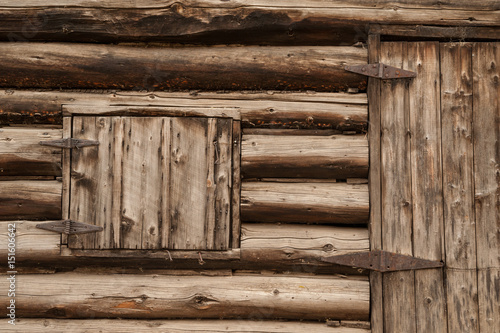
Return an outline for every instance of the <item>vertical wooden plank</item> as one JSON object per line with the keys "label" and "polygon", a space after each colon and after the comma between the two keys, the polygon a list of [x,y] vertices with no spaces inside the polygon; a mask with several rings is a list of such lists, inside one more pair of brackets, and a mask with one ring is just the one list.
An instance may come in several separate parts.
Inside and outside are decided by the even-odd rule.
{"label": "vertical wooden plank", "polygon": [[170,207],[171,175],[171,164],[172,156],[171,152],[172,132],[171,133],[172,125],[172,118],[163,117],[161,121],[162,122],[161,137],[161,151],[162,167],[161,188],[160,192],[161,198],[161,228],[160,232],[161,238],[161,247],[165,249],[169,248],[171,225],[170,217],[171,215]]}
{"label": "vertical wooden plank", "polygon": [[[71,149],[62,149],[62,181],[63,185],[62,190],[62,219],[70,219],[70,195],[71,173]],[[72,123],[73,121],[71,117],[63,117],[63,132],[62,134],[63,138],[70,138],[72,135]],[[68,244],[68,236],[62,233],[61,238],[61,244]]]}
{"label": "vertical wooden plank", "polygon": [[208,122],[207,118],[172,118],[172,151],[170,204],[171,202],[171,222],[170,249],[203,249],[206,243],[205,236],[205,225],[207,190],[207,160],[206,141]]}
{"label": "vertical wooden plank", "polygon": [[102,248],[105,240],[110,231],[110,226],[112,206],[112,139],[113,125],[110,117],[74,117],[73,124],[73,137],[79,139],[99,140],[99,146],[72,150],[70,219],[103,227],[103,232],[69,236],[69,243],[70,248],[93,249]]}
{"label": "vertical wooden plank", "polygon": [[[412,213],[411,190],[411,172],[409,122],[409,102],[408,93],[405,80],[384,80],[381,85],[381,129],[382,133],[381,142],[381,165],[382,175],[381,180],[382,226],[383,234],[382,245],[384,250],[405,254],[412,255]],[[383,274],[383,283],[384,328],[386,332],[415,332],[415,302],[414,273],[410,271]],[[407,44],[403,42],[383,42],[381,46],[381,52],[380,61],[389,65],[407,69]]]}
{"label": "vertical wooden plank", "polygon": [[112,144],[111,159],[112,157],[112,193],[111,218],[109,231],[106,235],[106,238],[101,248],[108,248],[112,249],[116,248],[120,248],[120,236],[122,217],[122,193],[123,189],[122,168],[122,163],[124,143],[124,128],[125,120],[121,117],[113,117],[111,120],[113,125]]}
{"label": "vertical wooden plank", "polygon": [[205,222],[206,244],[206,249],[214,249],[215,247],[216,228],[215,195],[217,186],[215,176],[216,178],[215,169],[215,160],[216,162],[218,152],[216,144],[217,140],[217,120],[212,118],[213,119],[208,119],[208,125],[206,139],[205,139],[207,159],[206,157],[207,179],[207,194],[206,203]]}
{"label": "vertical wooden plank", "polygon": [[122,163],[122,210],[121,241],[125,249],[160,249],[160,239],[159,232],[161,216],[161,190],[160,186],[162,173],[161,148],[161,133],[162,125],[161,118],[151,117],[126,117],[124,140],[124,149]]}
{"label": "vertical wooden plank", "polygon": [[241,226],[240,212],[241,196],[241,146],[241,121],[233,121],[232,130],[232,194],[231,198],[232,202],[231,209],[232,209],[231,226],[232,231],[231,240],[231,248],[240,248]]}
{"label": "vertical wooden plank", "polygon": [[474,212],[473,158],[472,97],[473,92],[472,69],[472,55],[471,44],[457,43],[444,43],[440,45],[441,79],[442,148],[443,164],[443,191],[446,269],[446,290],[448,317],[448,332],[478,332],[477,275],[475,271],[476,265],[476,240]]}
{"label": "vertical wooden plank", "polygon": [[[440,75],[439,42],[416,42],[408,44],[408,69],[417,73],[417,77],[409,84],[410,110],[411,155],[413,230],[413,253],[416,257],[439,261],[444,259],[443,204],[442,178],[441,139]],[[446,311],[443,270],[439,269],[415,270],[416,332],[447,332]]]}
{"label": "vertical wooden plank", "polygon": [[216,184],[215,201],[215,217],[216,226],[215,230],[214,249],[221,250],[227,249],[229,244],[231,230],[230,226],[231,218],[231,196],[232,174],[231,169],[232,163],[232,119],[216,118],[217,126],[216,157],[215,164],[215,180]]}
{"label": "vertical wooden plank", "polygon": [[[381,79],[369,78],[367,96],[368,94],[369,116],[369,182],[370,204],[370,221],[369,225],[370,237],[370,250],[382,250],[382,227],[381,204],[381,117],[380,111],[381,83]],[[378,272],[370,272],[370,288],[371,308],[370,312],[371,320],[371,331],[374,333],[380,333],[384,332],[383,321],[383,314],[382,273]],[[370,34],[368,38],[368,51],[369,63],[376,63],[380,61],[380,35]]]}
{"label": "vertical wooden plank", "polygon": [[473,47],[473,75],[474,79],[473,98],[474,150],[475,217],[476,225],[478,284],[479,312],[479,327],[481,332],[497,332],[500,325],[500,277],[498,272],[500,265],[500,127],[500,43],[491,43],[476,43]]}

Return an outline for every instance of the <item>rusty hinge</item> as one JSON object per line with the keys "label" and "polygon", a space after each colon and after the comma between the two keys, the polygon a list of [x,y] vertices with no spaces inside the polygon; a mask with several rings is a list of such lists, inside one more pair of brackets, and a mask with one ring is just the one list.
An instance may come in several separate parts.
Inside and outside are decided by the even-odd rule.
{"label": "rusty hinge", "polygon": [[40,141],[39,144],[41,145],[70,149],[75,148],[79,148],[91,146],[95,146],[99,145],[99,141],[83,139],[65,138],[61,139],[48,141]]}
{"label": "rusty hinge", "polygon": [[57,221],[38,224],[35,226],[38,228],[50,231],[67,234],[67,235],[76,234],[81,234],[102,231],[104,228],[97,226],[83,223],[70,220],[60,220],[62,221]]}
{"label": "rusty hinge", "polygon": [[323,261],[340,265],[367,269],[382,272],[402,271],[442,267],[444,263],[440,261],[435,261],[418,258],[411,256],[394,253],[380,250],[359,252],[343,255],[322,258]]}
{"label": "rusty hinge", "polygon": [[414,72],[386,65],[382,63],[374,63],[372,64],[361,65],[349,66],[345,66],[345,70],[367,76],[383,79],[415,78],[418,75]]}

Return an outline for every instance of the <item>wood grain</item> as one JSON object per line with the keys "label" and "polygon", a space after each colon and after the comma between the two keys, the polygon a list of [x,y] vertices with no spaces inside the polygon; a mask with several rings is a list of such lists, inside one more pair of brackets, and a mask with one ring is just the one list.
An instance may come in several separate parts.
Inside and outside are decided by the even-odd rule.
{"label": "wood grain", "polygon": [[345,136],[340,135],[326,136],[303,136],[299,137],[291,135],[243,135],[242,142],[242,176],[246,178],[278,177],[289,178],[325,178],[329,179],[364,178],[368,176],[368,143],[365,136],[361,135]]}
{"label": "wood grain", "polygon": [[62,130],[58,129],[39,127],[4,127],[0,129],[0,176],[61,176],[61,149],[47,146],[43,146],[38,143],[41,141],[48,141],[62,138]]}
{"label": "wood grain", "polygon": [[352,65],[366,63],[366,52],[363,48],[334,46],[330,47],[216,47],[198,47],[153,48],[91,44],[60,44],[8,43],[2,46],[1,62],[5,64],[0,82],[0,87],[35,88],[66,88],[140,90],[184,90],[188,89],[213,90],[260,90],[264,89],[287,90],[345,91],[349,88],[366,89],[366,77],[345,71],[343,66],[347,62]]}
{"label": "wood grain", "polygon": [[368,186],[364,185],[353,185],[338,183],[284,183],[262,182],[242,182],[242,188],[241,217],[243,221],[274,222],[299,222],[334,224],[363,224],[367,223],[369,216]]}
{"label": "wood grain", "polygon": [[[317,320],[334,319],[367,320],[369,312],[369,284],[366,277],[351,277],[319,276],[315,277],[261,276],[182,276],[131,274],[108,274],[104,280],[101,274],[69,273],[41,274],[20,275],[16,276],[16,283],[22,291],[16,294],[16,315],[23,317],[52,318],[138,318],[145,319],[186,318],[247,318],[268,319],[279,318],[296,319],[298,315],[303,319]],[[7,279],[1,279],[0,288],[8,287]],[[0,302],[1,306],[7,306],[8,298],[3,298]]]}

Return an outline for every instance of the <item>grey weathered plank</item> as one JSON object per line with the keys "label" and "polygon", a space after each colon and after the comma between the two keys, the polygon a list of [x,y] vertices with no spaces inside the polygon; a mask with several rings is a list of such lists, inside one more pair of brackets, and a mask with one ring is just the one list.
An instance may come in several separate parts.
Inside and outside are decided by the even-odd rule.
{"label": "grey weathered plank", "polygon": [[500,71],[498,67],[500,63],[500,43],[476,43],[473,47],[473,58],[472,63],[474,80],[473,103],[474,143],[474,176],[475,214],[477,250],[478,287],[479,309],[479,327],[482,332],[496,332],[500,326],[500,307],[499,292],[500,278],[498,272],[500,265],[500,171],[500,90],[499,81]]}
{"label": "grey weathered plank", "polygon": [[[381,89],[381,148],[382,192],[381,196],[382,208],[382,245],[384,250],[413,256],[412,241],[412,210],[411,181],[410,142],[409,128],[410,123],[408,91],[404,80],[383,81]],[[410,271],[383,274],[384,328],[385,332],[406,332],[410,333],[416,331],[415,318],[415,302],[414,273]],[[408,68],[407,42],[383,42],[381,46],[380,61],[389,65],[406,69]]]}
{"label": "grey weathered plank", "polygon": [[473,144],[472,112],[473,100],[472,53],[471,44],[455,43],[448,43],[440,45],[441,81],[442,144],[443,166],[443,189],[445,248],[447,270],[446,289],[449,332],[478,332],[478,310],[476,262],[476,231],[474,215]]}

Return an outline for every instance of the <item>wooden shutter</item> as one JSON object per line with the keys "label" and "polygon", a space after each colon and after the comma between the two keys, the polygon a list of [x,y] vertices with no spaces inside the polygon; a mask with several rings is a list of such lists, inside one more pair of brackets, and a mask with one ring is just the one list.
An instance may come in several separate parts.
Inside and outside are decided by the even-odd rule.
{"label": "wooden shutter", "polygon": [[110,249],[168,249],[191,250],[225,250],[230,248],[232,175],[232,140],[233,120],[225,118],[186,117],[108,117],[74,116],[72,126],[73,138],[96,140],[100,141],[100,146],[81,149],[73,149],[71,159],[70,219],[104,227],[104,231],[95,234],[73,235],[68,240],[69,247],[75,249],[103,250]]}

